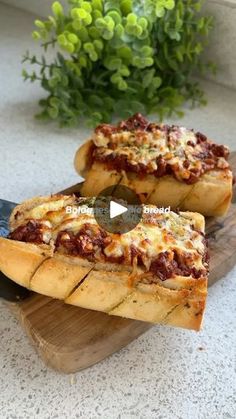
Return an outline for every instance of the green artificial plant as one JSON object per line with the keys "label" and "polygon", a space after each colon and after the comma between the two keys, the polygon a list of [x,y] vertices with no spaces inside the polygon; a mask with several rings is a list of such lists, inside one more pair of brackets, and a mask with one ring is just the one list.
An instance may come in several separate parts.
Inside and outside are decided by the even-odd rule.
{"label": "green artificial plant", "polygon": [[[92,126],[102,122],[109,122],[113,116],[127,117],[136,112],[148,113],[157,112],[161,119],[174,113],[181,115],[181,105],[189,99],[194,104],[204,103],[204,96],[197,83],[191,80],[191,74],[197,69],[211,71],[211,66],[202,64],[200,57],[206,43],[207,36],[212,26],[212,18],[200,15],[201,0],[93,0],[89,1],[77,0],[68,0],[67,12],[57,0],[52,6],[52,15],[46,20],[35,20],[36,29],[33,33],[33,38],[40,43],[45,54],[40,58],[27,52],[22,61],[35,65],[32,71],[23,70],[24,80],[39,81],[47,93],[47,97],[39,102],[43,110],[38,116],[42,118],[57,119],[62,126],[75,125],[82,117]],[[46,58],[48,48],[54,49],[53,57]]]}

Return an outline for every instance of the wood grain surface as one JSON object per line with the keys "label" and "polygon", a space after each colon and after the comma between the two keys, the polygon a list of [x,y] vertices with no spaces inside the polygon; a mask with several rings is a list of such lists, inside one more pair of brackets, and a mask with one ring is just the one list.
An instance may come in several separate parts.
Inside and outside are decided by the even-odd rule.
{"label": "wood grain surface", "polygon": [[[144,322],[125,319],[90,310],[80,308],[67,305],[60,301],[36,294],[18,304],[9,304],[18,317],[31,341],[46,364],[61,372],[70,373],[86,368],[100,361],[128,344],[153,326]],[[206,219],[206,229],[209,242],[211,260],[210,267],[209,285],[213,284],[229,272],[236,263],[236,196],[234,187],[234,195],[231,208],[226,217]],[[62,192],[71,193],[80,191],[80,183]],[[236,151],[231,156],[230,160],[232,168],[236,173]]]}

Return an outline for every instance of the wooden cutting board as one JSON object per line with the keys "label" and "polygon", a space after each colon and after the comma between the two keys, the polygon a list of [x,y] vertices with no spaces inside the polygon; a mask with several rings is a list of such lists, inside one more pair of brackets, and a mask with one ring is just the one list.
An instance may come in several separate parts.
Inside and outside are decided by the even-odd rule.
{"label": "wooden cutting board", "polygon": [[[37,351],[46,364],[61,372],[70,373],[86,368],[100,361],[128,344],[153,326],[148,323],[121,318],[90,310],[67,305],[62,302],[35,293],[30,297],[19,304],[10,304],[11,308],[21,321],[23,327]],[[209,285],[211,285],[228,273],[236,263],[236,188],[234,188],[233,202],[230,210],[226,217],[218,218],[209,218],[206,223],[207,234],[209,241],[211,259]],[[230,161],[234,172],[236,172],[236,152],[233,152]],[[70,193],[79,191],[80,185],[78,184],[62,192]]]}

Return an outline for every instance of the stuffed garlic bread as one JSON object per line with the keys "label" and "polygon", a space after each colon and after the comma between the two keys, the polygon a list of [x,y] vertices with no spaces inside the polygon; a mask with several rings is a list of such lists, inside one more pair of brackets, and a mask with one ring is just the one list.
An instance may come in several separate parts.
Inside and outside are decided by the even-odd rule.
{"label": "stuffed garlic bread", "polygon": [[[154,206],[146,206],[140,223],[130,232],[123,234],[115,234],[107,232],[98,225],[91,210],[94,198],[79,198],[73,195],[69,196],[56,195],[54,196],[34,198],[16,207],[10,218],[10,233],[8,238],[0,238],[0,270],[14,281],[36,292],[55,298],[62,299],[67,303],[90,309],[102,311],[114,315],[151,322],[199,330],[201,325],[206,301],[208,268],[208,256],[206,242],[204,235],[204,218],[200,214],[188,212],[172,212],[161,214],[153,212]],[[83,207],[83,212],[67,212],[68,207],[77,209]],[[90,209],[87,213],[86,208]]]}
{"label": "stuffed garlic bread", "polygon": [[180,208],[182,210],[196,211],[206,216],[219,216],[226,213],[230,205],[232,194],[232,173],[228,161],[229,149],[225,146],[216,144],[200,133],[196,133],[183,127],[151,123],[140,114],[137,114],[127,120],[115,125],[102,124],[97,127],[90,140],[83,144],[77,152],[75,158],[75,168],[85,179],[81,192],[85,196],[94,196],[94,189],[98,194],[106,187],[117,184],[128,186],[140,196],[143,202],[161,206],[166,206],[170,205],[172,209]]}

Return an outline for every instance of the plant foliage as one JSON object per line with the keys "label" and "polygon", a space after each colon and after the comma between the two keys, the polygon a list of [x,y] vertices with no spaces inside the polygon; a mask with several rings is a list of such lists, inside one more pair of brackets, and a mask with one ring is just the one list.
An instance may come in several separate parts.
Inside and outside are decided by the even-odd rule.
{"label": "plant foliage", "polygon": [[40,43],[45,53],[48,48],[53,48],[55,53],[53,61],[47,62],[44,54],[41,59],[27,52],[22,61],[38,67],[32,71],[23,70],[24,80],[39,81],[48,94],[47,98],[40,101],[42,111],[39,117],[57,119],[62,126],[75,125],[81,118],[85,118],[90,125],[95,125],[101,122],[109,122],[114,114],[125,118],[136,112],[148,113],[155,112],[162,118],[173,113],[181,114],[181,105],[187,100],[199,104],[204,102],[204,96],[197,83],[191,81],[191,75],[196,68],[207,71],[211,70],[211,65],[203,65],[200,60],[200,56],[205,46],[208,33],[212,26],[212,18],[200,15],[201,1],[197,0],[68,0],[69,6],[66,12],[57,0],[52,6],[53,15],[44,21],[40,20],[34,21],[37,28],[33,33],[33,38]]}

